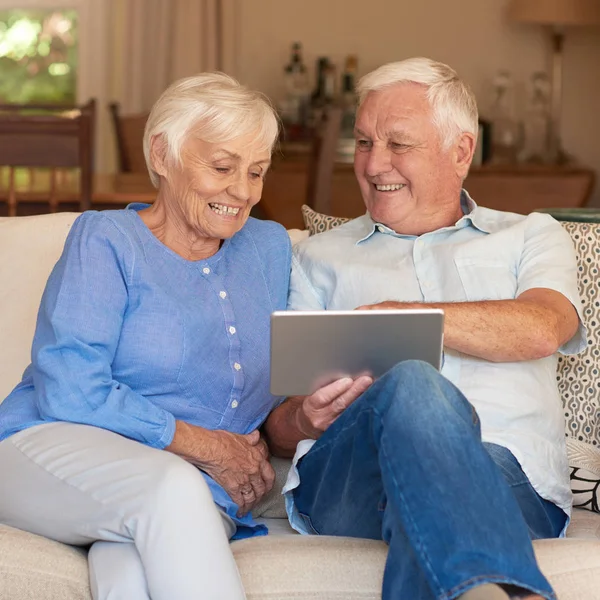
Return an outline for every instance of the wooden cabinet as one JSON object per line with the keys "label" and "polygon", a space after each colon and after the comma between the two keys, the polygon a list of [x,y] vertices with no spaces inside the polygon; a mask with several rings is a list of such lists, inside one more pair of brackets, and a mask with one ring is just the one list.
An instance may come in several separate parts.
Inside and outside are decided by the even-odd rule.
{"label": "wooden cabinet", "polygon": [[478,204],[492,208],[525,214],[541,208],[568,207],[582,207],[587,203],[591,195],[594,183],[594,174],[592,170],[579,167],[545,167],[539,166],[491,167],[472,168],[464,186]]}
{"label": "wooden cabinet", "polygon": [[[565,207],[580,207],[585,205],[589,198],[594,184],[594,171],[577,167],[507,166],[484,166],[472,168],[464,186],[478,204],[492,208],[526,214],[538,208]],[[276,160],[267,177],[263,193],[262,208],[267,216],[289,228],[304,228],[300,209],[306,198],[306,182],[307,160],[298,158]],[[338,163],[334,170],[330,214],[337,216],[357,217],[365,212],[360,192],[351,164]]]}

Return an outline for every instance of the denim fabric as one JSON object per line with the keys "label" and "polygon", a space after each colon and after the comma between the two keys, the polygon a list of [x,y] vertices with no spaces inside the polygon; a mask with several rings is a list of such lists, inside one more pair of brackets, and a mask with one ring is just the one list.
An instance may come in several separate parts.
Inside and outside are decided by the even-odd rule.
{"label": "denim fabric", "polygon": [[521,587],[551,599],[555,598],[550,586],[537,566],[530,537],[553,537],[559,534],[566,521],[566,513],[538,497],[511,453],[499,446],[482,444],[478,413],[456,387],[426,363],[408,361],[398,365],[380,379],[337,419],[299,462],[300,484],[294,491],[295,505],[312,533],[382,539],[390,546],[384,575],[383,600],[410,598],[414,600],[451,599],[480,584],[494,582]]}

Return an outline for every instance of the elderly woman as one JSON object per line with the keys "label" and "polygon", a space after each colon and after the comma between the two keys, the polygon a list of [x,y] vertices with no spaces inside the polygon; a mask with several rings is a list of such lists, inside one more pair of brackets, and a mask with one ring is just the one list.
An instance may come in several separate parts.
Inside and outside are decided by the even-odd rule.
{"label": "elderly woman", "polygon": [[263,97],[222,74],[204,74],[176,82],[161,96],[150,113],[144,137],[144,150],[150,175],[159,192],[153,205],[133,205],[124,210],[83,213],[75,222],[43,294],[32,350],[32,361],[21,382],[0,406],[0,522],[70,544],[88,545],[93,598],[137,600],[237,599],[245,597],[228,539],[267,533],[248,512],[272,486],[274,474],[258,429],[277,401],[268,391],[268,333],[270,312],[286,307],[291,253],[289,238],[282,226],[249,218],[250,209],[259,201],[279,125],[272,108]]}

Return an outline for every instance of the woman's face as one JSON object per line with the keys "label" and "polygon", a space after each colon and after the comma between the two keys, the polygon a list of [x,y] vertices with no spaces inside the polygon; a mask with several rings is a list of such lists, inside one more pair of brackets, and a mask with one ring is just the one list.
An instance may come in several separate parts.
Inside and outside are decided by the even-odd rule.
{"label": "woman's face", "polygon": [[161,174],[160,194],[164,192],[169,204],[169,213],[192,235],[205,238],[225,239],[232,236],[243,227],[253,206],[258,203],[261,197],[265,174],[270,164],[270,150],[257,143],[255,135],[248,135],[223,143],[209,143],[192,136],[183,145],[180,165],[165,163]]}

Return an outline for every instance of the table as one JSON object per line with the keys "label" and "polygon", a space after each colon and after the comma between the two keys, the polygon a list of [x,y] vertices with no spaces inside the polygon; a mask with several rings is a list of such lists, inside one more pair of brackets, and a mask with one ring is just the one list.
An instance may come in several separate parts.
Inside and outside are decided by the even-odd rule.
{"label": "table", "polygon": [[[146,173],[124,173],[120,174],[94,174],[92,209],[100,209],[121,208],[132,202],[152,203],[156,196],[156,190],[152,185]],[[24,177],[17,187],[19,201],[18,210],[18,215],[39,214],[48,212],[47,193],[49,178],[49,173],[42,171],[36,171],[32,180]],[[79,211],[78,179],[73,173],[65,172],[58,178],[57,185],[60,210]],[[6,197],[7,191],[0,177],[0,215],[6,215]]]}
{"label": "table", "polygon": [[[588,169],[577,167],[495,166],[473,167],[465,183],[465,187],[479,204],[492,208],[526,214],[540,208],[571,208],[584,206],[588,200],[594,183],[594,172]],[[306,200],[306,192],[308,163],[306,157],[296,156],[284,158],[276,156],[266,177],[262,200],[260,206],[265,217],[280,222],[287,228],[304,228],[300,209]],[[123,207],[132,202],[152,203],[157,195],[146,173],[125,173],[121,174],[97,174],[94,179],[93,208],[102,209]],[[330,214],[337,216],[356,217],[364,213],[365,209],[351,163],[336,163],[333,175]],[[47,211],[43,193],[43,178],[39,177],[22,192],[25,196],[19,206],[19,214],[34,214]],[[66,177],[60,184],[61,210],[78,210],[76,179]],[[5,206],[2,202],[2,186],[0,180],[0,213]]]}

